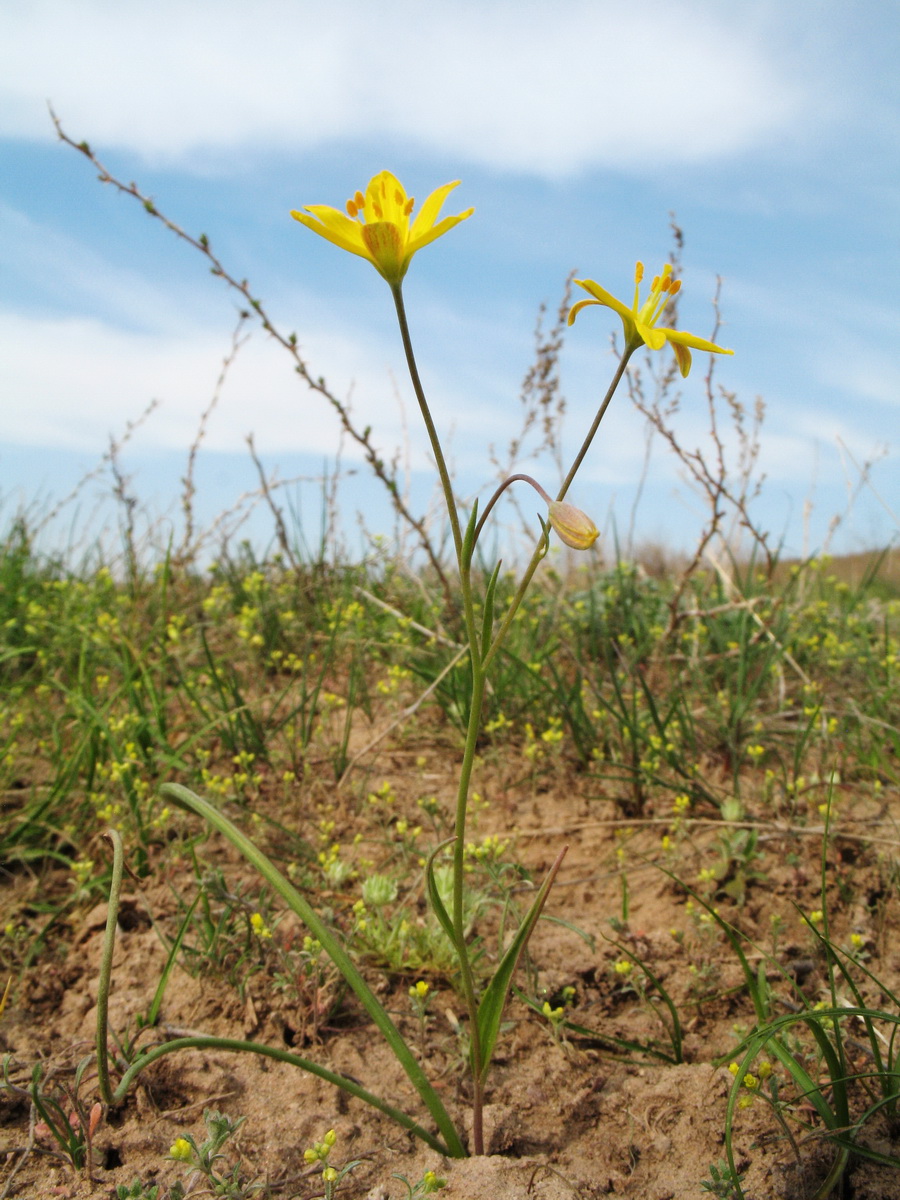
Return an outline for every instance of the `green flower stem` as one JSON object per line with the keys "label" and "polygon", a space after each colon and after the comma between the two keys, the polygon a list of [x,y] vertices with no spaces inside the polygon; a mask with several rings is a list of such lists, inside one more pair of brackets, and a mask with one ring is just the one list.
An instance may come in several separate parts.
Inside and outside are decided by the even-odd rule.
{"label": "green flower stem", "polygon": [[164,784],[160,790],[161,794],[182,808],[195,812],[226,837],[258,871],[306,926],[332,960],[347,983],[357,996],[395,1055],[430,1112],[452,1157],[465,1157],[465,1150],[440,1098],[389,1015],[367,984],[331,927],[322,920],[310,904],[277,869],[262,851],[214,806],[180,784]]}
{"label": "green flower stem", "polygon": [[615,392],[625,373],[629,360],[637,345],[628,343],[621,356],[618,366],[601,405],[577,455],[563,483],[557,496],[557,500],[563,500],[588,451]]}
{"label": "green flower stem", "polygon": [[453,850],[453,895],[452,918],[455,946],[460,964],[461,978],[469,1019],[470,1054],[473,1092],[473,1153],[483,1155],[483,1084],[487,1064],[483,1063],[478,1017],[478,1000],[466,939],[464,919],[464,866],[467,805],[481,719],[486,677],[473,646],[472,662],[472,693],[466,739],[458,786],[454,845]]}
{"label": "green flower stem", "polygon": [[96,1041],[98,1084],[102,1100],[108,1106],[114,1101],[110,1082],[108,1052],[108,1003],[119,906],[119,898],[123,876],[124,858],[122,839],[118,831],[111,829],[106,834],[113,846],[113,862],[106,927],[102,950],[98,986]]}
{"label": "green flower stem", "polygon": [[[630,358],[637,346],[628,344],[625,348],[608,389],[589,430],[557,494],[557,501],[563,501],[589,449],[616,390],[624,375]],[[546,529],[542,534],[514,597],[497,633],[483,657],[482,665],[485,672],[501,647],[534,574],[548,547],[548,537]]]}
{"label": "green flower stem", "polygon": [[377,1109],[411,1132],[440,1154],[459,1158],[439,1139],[420,1126],[405,1113],[377,1097],[348,1077],[330,1070],[310,1060],[283,1050],[260,1043],[208,1036],[181,1037],[151,1048],[130,1066],[123,1076],[113,1097],[113,1103],[121,1103],[139,1074],[155,1061],[172,1052],[189,1049],[218,1050],[253,1053],[287,1063],[314,1074]]}
{"label": "green flower stem", "polygon": [[440,442],[423,389],[414,354],[403,300],[401,283],[391,284],[391,290],[394,300],[405,354],[412,384],[428,434],[438,470],[448,512],[457,559],[461,559],[462,543],[462,535],[451,480]]}
{"label": "green flower stem", "polygon": [[537,568],[540,562],[546,554],[549,547],[549,538],[545,529],[538,542],[534,552],[496,635],[493,639],[483,658],[482,667],[485,673],[498,652],[507,634]]}
{"label": "green flower stem", "polygon": [[469,720],[458,788],[453,859],[453,894],[452,917],[454,947],[459,960],[462,985],[469,1017],[473,1094],[473,1149],[475,1154],[483,1154],[483,1068],[478,1021],[478,1002],[473,971],[466,941],[464,919],[464,857],[468,794],[480,726],[485,686],[485,674],[481,664],[482,650],[479,632],[476,625],[471,583],[471,566],[463,557],[463,541],[454,493],[440,442],[422,386],[411,341],[400,284],[391,287],[410,376],[428,434],[440,477],[457,556],[472,674],[472,687]]}

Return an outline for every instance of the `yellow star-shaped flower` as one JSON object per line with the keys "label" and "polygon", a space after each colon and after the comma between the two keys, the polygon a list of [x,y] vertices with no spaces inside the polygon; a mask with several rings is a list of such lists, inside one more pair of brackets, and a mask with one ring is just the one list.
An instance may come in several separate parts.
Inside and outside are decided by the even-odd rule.
{"label": "yellow star-shaped flower", "polygon": [[339,247],[368,260],[393,287],[400,284],[415,253],[470,216],[474,209],[438,220],[438,215],[447,196],[460,181],[448,183],[434,191],[426,200],[416,218],[409,224],[415,202],[392,173],[384,170],[369,181],[365,196],[359,191],[347,203],[346,214],[328,205],[307,205],[303,211],[292,211],[290,216]]}
{"label": "yellow star-shaped flower", "polygon": [[705,339],[658,324],[668,300],[680,290],[681,282],[672,278],[672,266],[666,263],[660,275],[654,277],[649,295],[645,302],[640,304],[640,285],[643,278],[643,264],[636,263],[634,302],[629,308],[592,280],[575,280],[576,284],[588,292],[592,299],[578,301],[570,311],[567,323],[571,325],[582,308],[594,304],[610,307],[621,317],[624,327],[627,353],[644,343],[652,350],[661,349],[667,342],[672,345],[682,376],[687,377],[691,367],[691,348],[711,353],[733,354],[732,350],[723,348]]}

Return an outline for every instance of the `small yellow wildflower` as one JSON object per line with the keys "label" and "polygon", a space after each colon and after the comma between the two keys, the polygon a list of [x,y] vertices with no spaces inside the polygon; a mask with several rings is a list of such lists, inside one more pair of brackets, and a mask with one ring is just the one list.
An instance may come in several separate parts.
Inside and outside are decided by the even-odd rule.
{"label": "small yellow wildflower", "polygon": [[567,323],[571,325],[582,308],[591,305],[600,305],[612,308],[622,319],[626,341],[626,354],[643,344],[652,350],[659,350],[668,342],[672,345],[682,376],[687,377],[691,367],[691,348],[712,353],[733,354],[732,350],[723,348],[707,340],[657,324],[668,302],[680,290],[681,282],[672,278],[672,266],[666,263],[660,275],[654,277],[649,296],[644,303],[640,304],[640,287],[643,277],[644,265],[636,263],[634,300],[630,308],[592,280],[574,280],[593,298],[577,302],[570,311]]}
{"label": "small yellow wildflower", "polygon": [[318,1161],[326,1162],[332,1148],[337,1140],[337,1136],[335,1130],[331,1129],[324,1136],[321,1142],[317,1142],[314,1146],[305,1150],[303,1154],[304,1159],[308,1164],[312,1164]]}
{"label": "small yellow wildflower", "polygon": [[475,210],[470,208],[460,214],[436,220],[445,199],[459,181],[444,184],[428,197],[410,227],[410,219],[415,201],[407,195],[401,183],[387,170],[370,179],[365,196],[358,190],[346,204],[346,214],[328,205],[307,205],[303,211],[291,211],[292,217],[330,242],[369,261],[392,287],[400,286],[414,253],[469,217]]}
{"label": "small yellow wildflower", "polygon": [[254,934],[262,940],[272,939],[272,933],[265,923],[264,919],[260,913],[257,912],[252,914],[250,921]]}
{"label": "small yellow wildflower", "polygon": [[191,1144],[184,1137],[178,1137],[169,1149],[169,1157],[177,1161],[190,1162],[193,1156],[193,1150]]}

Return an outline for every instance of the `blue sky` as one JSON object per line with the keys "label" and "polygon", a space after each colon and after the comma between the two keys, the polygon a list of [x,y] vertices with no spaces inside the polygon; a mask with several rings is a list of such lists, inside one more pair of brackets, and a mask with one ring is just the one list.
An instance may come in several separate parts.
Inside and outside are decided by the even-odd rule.
{"label": "blue sky", "polygon": [[[420,200],[437,185],[460,178],[446,211],[475,206],[476,215],[415,258],[404,286],[421,370],[463,494],[490,494],[489,445],[501,450],[518,429],[520,383],[530,362],[537,306],[556,307],[570,269],[629,300],[636,259],[657,271],[670,251],[669,212],[686,232],[680,326],[707,337],[716,276],[723,277],[721,342],[736,352],[717,364],[717,380],[748,406],[766,401],[760,467],[767,474],[756,517],[792,553],[822,545],[834,515],[845,514],[834,548],[883,545],[897,536],[900,299],[895,289],[900,228],[900,5],[895,1],[648,0],[640,5],[598,0],[549,5],[531,0],[312,4],[304,0],[156,0],[36,0],[0,6],[0,365],[0,517],[26,504],[46,513],[155,399],[159,405],[128,442],[122,461],[159,539],[178,518],[179,482],[202,409],[210,402],[236,317],[236,300],[196,256],[126,198],[100,186],[87,160],[57,142],[46,108],[50,100],[70,137],[87,140],[115,175],[135,182],[190,233],[204,232],[233,274],[247,277],[279,327],[296,332],[311,370],[350,400],[359,425],[370,424],[387,457],[399,446],[415,506],[429,507],[433,476],[404,369],[387,286],[368,265],[319,240],[288,217],[290,208],[343,201],[385,166]],[[333,464],[341,443],[332,413],[298,384],[287,357],[258,330],[235,359],[197,460],[198,516],[207,523],[257,485],[243,439],[251,431],[267,469],[313,481],[284,493],[316,539],[322,464]],[[627,530],[646,452],[643,421],[619,395],[571,496],[605,529]],[[569,332],[562,360],[567,454],[573,454],[611,375],[613,314],[594,307]],[[662,445],[655,446],[636,519],[637,537],[689,546],[705,512]],[[381,491],[344,445],[341,508],[345,536],[359,545],[359,511],[370,534],[393,531]],[[52,535],[83,546],[108,515],[106,475],[61,511]],[[683,388],[677,428],[685,446],[705,445],[707,426],[702,357]],[[271,524],[257,512],[244,531],[265,540]],[[859,465],[875,458],[870,485],[857,489]],[[530,465],[552,491],[553,465]]]}

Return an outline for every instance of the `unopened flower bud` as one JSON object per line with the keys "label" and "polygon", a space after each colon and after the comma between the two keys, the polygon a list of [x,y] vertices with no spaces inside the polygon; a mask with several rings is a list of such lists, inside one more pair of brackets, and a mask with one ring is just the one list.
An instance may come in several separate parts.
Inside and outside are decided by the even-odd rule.
{"label": "unopened flower bud", "polygon": [[576,550],[588,550],[599,536],[599,532],[592,521],[583,511],[564,501],[552,501],[549,506],[549,522],[566,546]]}

